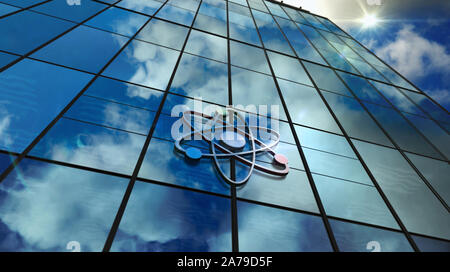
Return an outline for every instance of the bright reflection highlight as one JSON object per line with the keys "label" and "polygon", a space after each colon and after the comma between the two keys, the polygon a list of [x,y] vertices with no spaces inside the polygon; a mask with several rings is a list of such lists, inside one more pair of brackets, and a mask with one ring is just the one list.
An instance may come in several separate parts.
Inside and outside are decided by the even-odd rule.
{"label": "bright reflection highlight", "polygon": [[366,14],[364,18],[360,19],[360,21],[363,25],[363,28],[368,28],[375,27],[379,22],[379,20],[376,15],[370,14]]}

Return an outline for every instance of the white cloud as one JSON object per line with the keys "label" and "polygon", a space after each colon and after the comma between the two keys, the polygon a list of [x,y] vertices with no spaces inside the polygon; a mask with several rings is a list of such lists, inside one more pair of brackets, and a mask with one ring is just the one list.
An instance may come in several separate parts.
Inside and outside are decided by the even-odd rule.
{"label": "white cloud", "polygon": [[434,73],[449,75],[450,59],[450,55],[444,46],[436,42],[428,40],[413,30],[415,28],[411,25],[404,25],[402,29],[398,32],[394,41],[385,44],[377,49],[375,53],[380,57],[389,63],[402,74],[408,78],[415,79],[419,79],[431,74]]}

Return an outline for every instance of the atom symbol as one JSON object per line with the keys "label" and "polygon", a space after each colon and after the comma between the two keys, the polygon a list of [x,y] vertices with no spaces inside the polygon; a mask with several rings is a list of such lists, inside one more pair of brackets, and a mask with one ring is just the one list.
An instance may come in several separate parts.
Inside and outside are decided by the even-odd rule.
{"label": "atom symbol", "polygon": [[[272,148],[278,144],[280,139],[279,133],[269,128],[256,126],[249,126],[240,113],[233,109],[227,107],[227,111],[231,114],[236,115],[243,125],[235,126],[224,120],[227,115],[226,112],[222,114],[216,111],[212,116],[207,115],[194,111],[187,111],[183,112],[181,118],[191,131],[184,134],[175,141],[175,149],[184,154],[186,159],[191,160],[198,160],[203,157],[213,158],[217,169],[220,174],[229,184],[239,186],[245,184],[249,179],[254,169],[270,174],[278,176],[283,176],[287,175],[289,171],[288,160],[284,155],[275,153]],[[245,178],[237,181],[233,180],[225,174],[219,165],[218,158],[233,158],[250,167],[249,171]],[[189,139],[194,135],[198,135],[203,140],[209,143],[211,154],[204,154],[200,149],[193,147],[183,148],[182,143],[185,139]],[[273,163],[278,166],[282,166],[282,170],[272,169],[256,164],[256,155],[261,153],[270,154],[273,158]],[[252,131],[254,129],[261,129],[275,136],[275,140],[268,144],[263,143],[262,141],[254,137]],[[203,121],[207,120],[208,128],[196,129],[191,125],[191,117],[199,116]],[[251,161],[243,156],[247,155],[251,155]],[[243,150],[248,144],[251,150]],[[256,149],[255,144],[259,144],[260,148]],[[218,150],[223,153],[217,153]]]}

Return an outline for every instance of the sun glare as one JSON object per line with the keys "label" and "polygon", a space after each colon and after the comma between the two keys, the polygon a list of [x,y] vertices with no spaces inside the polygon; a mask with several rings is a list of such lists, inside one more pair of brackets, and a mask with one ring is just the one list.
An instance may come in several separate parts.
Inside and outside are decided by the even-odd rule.
{"label": "sun glare", "polygon": [[376,16],[377,15],[370,14],[366,14],[365,17],[360,20],[364,28],[369,28],[374,27],[378,24],[379,20]]}

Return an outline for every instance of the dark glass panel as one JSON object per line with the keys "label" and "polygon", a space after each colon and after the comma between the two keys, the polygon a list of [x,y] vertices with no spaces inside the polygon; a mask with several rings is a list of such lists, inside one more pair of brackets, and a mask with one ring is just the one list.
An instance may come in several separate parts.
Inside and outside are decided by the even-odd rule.
{"label": "dark glass panel", "polygon": [[448,241],[444,241],[435,239],[427,238],[415,235],[412,235],[413,238],[417,245],[421,251],[422,252],[450,252],[450,244]]}
{"label": "dark glass panel", "polygon": [[334,234],[340,250],[346,252],[412,252],[413,250],[403,233],[391,231],[355,224],[340,221],[331,219],[330,222]]}
{"label": "dark glass panel", "polygon": [[94,73],[98,73],[119,50],[126,42],[128,38],[107,32],[84,26],[80,26],[31,55],[31,57],[75,68]]}
{"label": "dark glass panel", "polygon": [[408,230],[412,232],[449,239],[450,237],[450,217],[448,212],[397,150],[396,150],[354,140],[353,141],[359,152],[393,207]]}
{"label": "dark glass panel", "polygon": [[222,252],[231,251],[231,215],[229,199],[157,185],[145,183],[137,181],[134,187],[110,251],[157,252],[204,252],[209,251]]}
{"label": "dark glass panel", "polygon": [[255,252],[258,251],[279,251],[288,252],[311,251],[315,252],[320,251],[332,251],[323,223],[320,217],[287,211],[238,201],[239,242],[239,250]]}
{"label": "dark glass panel", "polygon": [[82,252],[96,251],[101,252],[128,183],[127,179],[41,162],[24,159],[15,169],[0,185],[0,251],[64,251],[71,251],[71,244],[78,244]]}
{"label": "dark glass panel", "polygon": [[16,11],[20,9],[19,8],[8,5],[2,4],[0,2],[0,16],[4,16],[5,15]]}
{"label": "dark glass panel", "polygon": [[0,144],[0,149],[21,153],[34,139],[84,87],[92,77],[91,75],[32,60],[25,59],[4,71],[0,75]]}

